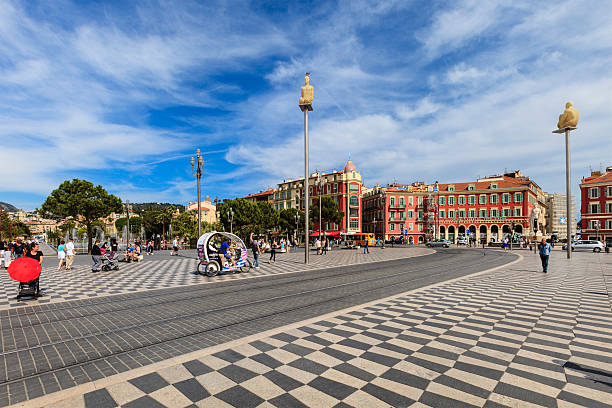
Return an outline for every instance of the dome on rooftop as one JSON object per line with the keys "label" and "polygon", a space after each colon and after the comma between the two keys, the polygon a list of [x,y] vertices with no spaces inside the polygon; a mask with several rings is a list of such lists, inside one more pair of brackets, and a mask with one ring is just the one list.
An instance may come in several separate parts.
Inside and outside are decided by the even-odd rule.
{"label": "dome on rooftop", "polygon": [[350,159],[350,155],[349,158],[347,162],[344,167],[344,173],[349,173],[353,171],[357,171],[356,167],[352,161]]}

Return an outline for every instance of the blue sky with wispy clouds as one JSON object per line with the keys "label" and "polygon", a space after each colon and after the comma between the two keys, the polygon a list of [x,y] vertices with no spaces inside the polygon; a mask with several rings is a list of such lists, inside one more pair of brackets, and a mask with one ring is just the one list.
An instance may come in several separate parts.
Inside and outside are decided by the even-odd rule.
{"label": "blue sky with wispy clouds", "polygon": [[185,203],[196,196],[189,158],[198,146],[205,154],[204,193],[221,199],[255,192],[303,173],[303,117],[296,104],[305,71],[310,71],[315,93],[315,110],[311,115],[311,168],[341,168],[350,153],[368,186],[396,181],[463,181],[518,168],[548,191],[564,192],[564,149],[561,137],[551,133],[567,99],[581,111],[580,129],[571,136],[574,189],[589,169],[612,164],[612,8],[607,1],[384,1],[296,2],[188,1],[90,2],[57,0],[52,2],[0,1],[0,200],[28,209],[36,208],[63,179],[79,177],[101,184],[125,200]]}

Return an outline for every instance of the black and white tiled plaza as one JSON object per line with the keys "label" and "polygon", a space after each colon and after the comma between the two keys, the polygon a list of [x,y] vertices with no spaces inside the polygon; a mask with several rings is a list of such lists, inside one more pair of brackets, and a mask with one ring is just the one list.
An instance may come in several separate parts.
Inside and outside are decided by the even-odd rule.
{"label": "black and white tiled plaza", "polygon": [[211,278],[197,274],[197,260],[187,256],[170,257],[168,250],[165,257],[160,258],[156,255],[152,257],[145,256],[144,261],[137,263],[119,263],[120,271],[91,273],[91,265],[74,265],[72,270],[57,271],[57,261],[53,255],[46,257],[45,264],[55,266],[45,266],[41,274],[40,285],[44,296],[35,301],[31,300],[20,301],[16,299],[18,282],[12,281],[4,269],[0,269],[0,309],[22,306],[29,306],[112,295],[214,282],[218,282],[310,270],[413,257],[433,253],[433,251],[422,247],[404,248],[395,248],[371,248],[369,254],[364,254],[359,250],[351,250],[337,249],[320,256],[312,253],[308,267],[303,262],[304,252],[293,252],[285,254],[278,254],[276,263],[271,264],[267,263],[268,256],[262,256],[259,269],[252,268],[248,273],[232,273],[219,275]]}
{"label": "black and white tiled plaza", "polygon": [[81,407],[318,407],[612,407],[612,312],[609,294],[612,287],[612,257],[605,254],[576,254],[571,263],[558,251],[552,255],[550,273],[541,274],[538,256],[526,253],[520,261],[496,270],[441,283],[283,328],[256,338],[248,338],[225,349],[206,349],[181,361],[174,359],[167,364],[114,382],[109,378],[78,394],[61,394],[27,402],[26,406]]}

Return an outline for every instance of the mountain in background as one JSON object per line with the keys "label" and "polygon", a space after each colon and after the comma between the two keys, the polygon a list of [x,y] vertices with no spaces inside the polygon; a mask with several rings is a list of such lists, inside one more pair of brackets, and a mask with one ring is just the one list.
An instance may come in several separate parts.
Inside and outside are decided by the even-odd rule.
{"label": "mountain in background", "polygon": [[4,202],[0,202],[0,210],[8,212],[15,212],[19,211],[19,209],[12,205]]}

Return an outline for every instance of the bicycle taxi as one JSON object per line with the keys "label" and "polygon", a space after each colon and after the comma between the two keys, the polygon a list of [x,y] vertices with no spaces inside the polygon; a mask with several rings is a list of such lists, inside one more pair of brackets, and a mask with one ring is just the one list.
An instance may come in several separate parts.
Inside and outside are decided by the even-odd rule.
{"label": "bicycle taxi", "polygon": [[[205,274],[210,277],[215,276],[221,272],[246,272],[252,268],[251,262],[248,258],[248,254],[246,246],[242,240],[237,236],[231,233],[214,231],[202,234],[197,243],[197,249],[199,261],[197,269],[199,274]],[[228,241],[229,246],[227,252],[231,259],[226,259],[223,255],[224,261],[222,266],[221,264],[222,254],[221,247],[224,241]]]}

